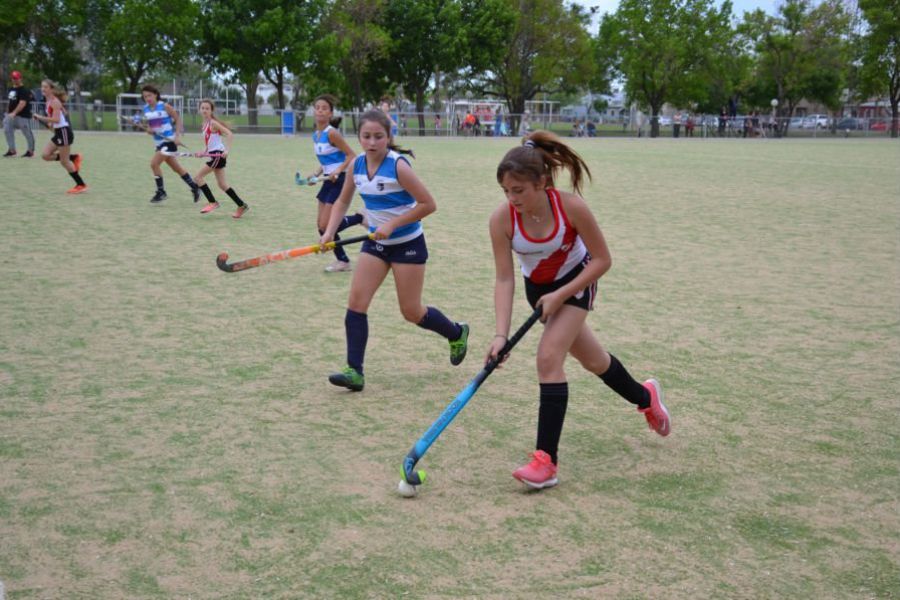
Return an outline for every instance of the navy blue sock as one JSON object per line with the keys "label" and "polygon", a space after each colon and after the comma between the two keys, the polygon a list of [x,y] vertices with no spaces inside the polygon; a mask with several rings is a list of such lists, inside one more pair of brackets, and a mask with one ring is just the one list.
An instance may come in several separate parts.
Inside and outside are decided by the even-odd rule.
{"label": "navy blue sock", "polygon": [[193,180],[190,174],[186,173],[182,175],[181,176],[182,180],[192,189],[194,189],[198,187],[196,183]]}
{"label": "navy blue sock", "polygon": [[363,215],[359,213],[349,216],[345,216],[342,220],[342,222],[337,231],[341,231],[351,226],[357,225],[361,223],[363,219]]}
{"label": "navy blue sock", "polygon": [[424,317],[417,325],[425,329],[433,331],[450,340],[458,340],[462,333],[462,328],[456,323],[448,319],[441,311],[436,308],[429,306]]}
{"label": "navy blue sock", "polygon": [[651,403],[650,395],[646,388],[632,377],[616,357],[610,353],[610,365],[606,372],[598,375],[604,382],[608,386],[625,399],[641,408],[648,408]]}
{"label": "navy blue sock", "polygon": [[159,191],[164,191],[163,181],[163,177],[161,176],[156,176],[154,177],[158,192]]}
{"label": "navy blue sock", "polygon": [[347,364],[361,374],[363,373],[363,365],[368,336],[368,322],[366,314],[347,309],[345,319],[345,325],[347,344]]}
{"label": "navy blue sock", "polygon": [[[333,251],[336,259],[342,262],[349,262],[349,258],[343,248],[344,247],[336,246]],[[340,236],[336,233],[334,236],[333,241],[340,241]],[[324,234],[324,229],[318,229],[320,235]],[[341,227],[337,230],[340,231]]]}
{"label": "navy blue sock", "polygon": [[549,454],[554,464],[558,461],[558,447],[568,404],[568,389],[567,382],[559,383],[540,383],[540,402],[537,433],[536,449],[541,450]]}

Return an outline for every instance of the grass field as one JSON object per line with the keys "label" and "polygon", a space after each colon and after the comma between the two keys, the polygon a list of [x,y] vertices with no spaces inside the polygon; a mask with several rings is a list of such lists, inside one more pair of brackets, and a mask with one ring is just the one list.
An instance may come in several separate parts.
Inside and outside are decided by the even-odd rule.
{"label": "grass field", "polygon": [[[888,141],[574,140],[595,174],[586,195],[607,237],[614,259],[588,323],[637,378],[656,377],[665,385],[674,431],[665,440],[648,431],[642,417],[596,378],[569,362],[570,405],[561,445],[560,487],[528,494],[509,475],[533,447],[537,402],[534,329],[433,446],[421,463],[430,479],[413,501],[397,496],[398,467],[409,448],[475,373],[494,331],[488,213],[504,199],[494,179],[495,165],[514,140],[412,140],[418,173],[437,199],[439,211],[424,222],[431,253],[423,299],[472,326],[470,354],[461,367],[450,367],[445,341],[402,321],[389,278],[371,307],[366,391],[354,395],[329,386],[325,376],[344,362],[343,318],[349,275],[322,273],[330,257],[306,257],[234,275],[218,272],[213,260],[221,250],[240,258],[316,241],[314,190],[293,185],[293,171],[314,166],[309,140],[239,136],[229,162],[228,177],[253,208],[241,221],[230,219],[231,205],[202,218],[183,183],[166,170],[169,201],[151,206],[150,141],[139,136],[77,134],[89,193],[66,197],[71,181],[58,165],[17,158],[0,160],[4,204],[0,239],[0,577],[9,598],[891,598],[900,594],[900,145]],[[514,324],[529,314],[519,285]]]}

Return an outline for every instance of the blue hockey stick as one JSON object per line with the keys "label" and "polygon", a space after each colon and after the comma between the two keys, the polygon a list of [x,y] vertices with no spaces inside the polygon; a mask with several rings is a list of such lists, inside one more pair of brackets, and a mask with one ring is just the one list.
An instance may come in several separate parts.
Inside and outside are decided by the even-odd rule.
{"label": "blue hockey stick", "polygon": [[505,344],[495,359],[491,359],[485,366],[455,398],[415,444],[404,459],[402,467],[402,474],[406,482],[411,485],[421,485],[426,480],[426,474],[424,470],[414,471],[416,465],[443,431],[465,406],[482,384],[540,317],[543,310],[538,306],[526,321]]}

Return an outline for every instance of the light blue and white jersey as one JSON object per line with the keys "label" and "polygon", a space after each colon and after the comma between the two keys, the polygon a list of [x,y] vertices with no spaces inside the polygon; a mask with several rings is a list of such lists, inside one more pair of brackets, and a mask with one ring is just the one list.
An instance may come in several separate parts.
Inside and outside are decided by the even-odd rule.
{"label": "light blue and white jersey", "polygon": [[[402,187],[397,179],[397,164],[401,159],[409,164],[408,160],[397,152],[390,150],[373,177],[369,179],[365,154],[358,156],[354,162],[354,183],[364,201],[368,220],[370,233],[375,231],[377,227],[400,215],[407,213],[415,207],[416,202],[412,195]],[[377,241],[384,245],[395,245],[414,239],[424,232],[420,220],[397,228],[388,239]]]}
{"label": "light blue and white jersey", "polygon": [[175,137],[175,133],[172,119],[165,109],[165,102],[159,101],[152,107],[147,103],[143,108],[144,116],[148,124],[148,128],[152,131],[154,140],[158,143],[166,141],[171,141]]}
{"label": "light blue and white jersey", "polygon": [[331,144],[328,136],[330,131],[335,129],[329,124],[323,131],[314,131],[312,137],[316,156],[322,166],[324,175],[330,175],[338,169],[343,164],[346,159],[346,154],[338,148]]}

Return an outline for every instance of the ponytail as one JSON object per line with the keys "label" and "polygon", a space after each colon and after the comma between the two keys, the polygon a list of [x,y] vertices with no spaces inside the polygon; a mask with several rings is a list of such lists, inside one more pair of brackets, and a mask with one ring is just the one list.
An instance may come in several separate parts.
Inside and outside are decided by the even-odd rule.
{"label": "ponytail", "polygon": [[585,175],[590,180],[592,176],[582,157],[551,132],[541,130],[537,130],[523,138],[522,145],[507,152],[497,169],[497,179],[500,183],[507,172],[537,182],[541,176],[546,176],[549,186],[554,187],[554,179],[560,170],[568,169],[575,192],[581,195]]}
{"label": "ponytail", "polygon": [[199,102],[198,107],[205,103],[210,105],[211,111],[210,119],[223,127],[227,129],[232,129],[232,123],[224,121],[218,118],[215,113],[216,106],[213,100],[209,98],[204,98]]}
{"label": "ponytail", "polygon": [[66,88],[55,82],[49,79],[44,79],[42,83],[46,83],[50,87],[53,94],[61,103],[65,103],[68,98],[68,94]]}

